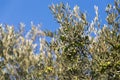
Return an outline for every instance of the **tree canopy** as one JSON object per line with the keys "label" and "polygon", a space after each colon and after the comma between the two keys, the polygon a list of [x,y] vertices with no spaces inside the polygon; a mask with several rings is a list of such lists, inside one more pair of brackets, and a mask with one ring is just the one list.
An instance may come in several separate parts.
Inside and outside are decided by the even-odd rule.
{"label": "tree canopy", "polygon": [[[93,22],[89,22],[86,13],[80,11],[78,6],[75,6],[72,10],[68,4],[64,4],[62,3],[54,5],[54,4],[50,6],[50,9],[54,17],[59,25],[59,29],[54,32],[48,31],[44,31],[40,29],[40,25],[37,25],[31,24],[31,28],[25,35],[24,32],[24,24],[20,23],[20,26],[18,30],[14,30],[14,26],[6,25],[0,25],[0,77],[1,75],[0,80],[120,80],[120,17],[119,19],[120,13],[120,1],[118,0],[114,0],[114,5],[108,4],[105,10],[107,15],[106,19],[105,17],[107,23],[103,24],[100,23],[100,18],[98,12],[98,7],[94,6],[96,15],[92,21]],[[50,41],[46,40],[47,36],[51,39]]]}

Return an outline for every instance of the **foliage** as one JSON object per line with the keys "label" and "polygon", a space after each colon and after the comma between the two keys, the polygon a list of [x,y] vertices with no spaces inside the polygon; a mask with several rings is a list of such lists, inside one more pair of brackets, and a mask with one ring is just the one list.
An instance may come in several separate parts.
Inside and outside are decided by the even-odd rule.
{"label": "foliage", "polygon": [[120,15],[119,10],[119,2],[115,1],[115,6],[113,6],[109,4],[108,5],[106,9],[107,15],[108,15],[106,19],[108,24],[105,25],[105,23],[101,29],[100,33],[97,33],[97,35],[98,35],[96,40],[98,41],[91,43],[92,47],[91,49],[93,58],[92,63],[95,64],[91,67],[93,68],[92,71],[94,73],[93,77],[96,77],[96,79],[100,78],[105,80],[109,79],[107,80],[119,80],[120,78],[120,64],[119,66],[120,58],[120,24],[119,26],[120,22],[119,15]]}
{"label": "foliage", "polygon": [[[25,36],[24,31],[24,24],[20,23],[20,29],[15,31],[14,26],[4,25],[0,25],[0,77],[1,75],[0,80],[55,80],[108,80],[119,80],[120,78],[120,21],[119,17],[120,13],[120,4],[119,0],[114,0],[115,4],[114,6],[109,4],[106,8],[107,18],[106,17],[107,24],[101,25],[99,19],[98,8],[97,6],[93,7],[95,8],[95,13],[96,15],[92,22],[87,21],[86,13],[84,13],[80,11],[78,6],[75,6],[72,10],[67,3],[66,6],[62,3],[55,5],[50,6],[50,8],[57,22],[59,23],[60,27],[56,32],[44,31],[40,30],[40,25],[37,26],[32,24],[31,26],[30,32],[29,30]],[[52,41],[47,41],[45,37],[50,37]]]}

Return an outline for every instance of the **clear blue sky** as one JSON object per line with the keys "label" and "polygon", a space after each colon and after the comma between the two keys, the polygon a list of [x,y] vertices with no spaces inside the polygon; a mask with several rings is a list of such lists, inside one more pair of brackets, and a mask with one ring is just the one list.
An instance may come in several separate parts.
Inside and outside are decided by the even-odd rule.
{"label": "clear blue sky", "polygon": [[106,7],[108,3],[114,4],[114,0],[0,0],[0,23],[12,25],[18,26],[20,22],[24,22],[22,23],[26,24],[27,29],[29,29],[30,23],[32,21],[37,25],[38,23],[42,23],[42,28],[44,29],[48,29],[53,31],[57,29],[59,25],[57,23],[53,17],[52,13],[51,12],[48,7],[49,6],[53,3],[61,3],[59,2],[68,3],[73,9],[73,6],[78,5],[83,12],[86,12],[87,10],[88,17],[87,17],[89,20],[93,18],[95,14],[94,11],[94,5],[97,5],[99,7],[99,11],[101,19],[102,19],[102,23],[106,22],[105,21],[104,19],[106,15],[105,12],[105,7]]}

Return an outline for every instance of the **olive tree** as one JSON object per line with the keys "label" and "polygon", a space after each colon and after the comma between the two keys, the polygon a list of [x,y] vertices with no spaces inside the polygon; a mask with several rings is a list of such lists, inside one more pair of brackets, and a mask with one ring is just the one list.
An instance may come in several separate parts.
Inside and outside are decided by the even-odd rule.
{"label": "olive tree", "polygon": [[[109,4],[106,8],[106,12],[107,16],[106,19],[107,23],[105,24],[101,24],[100,21],[98,12],[98,7],[94,5],[95,11],[95,18],[90,23],[87,19],[87,14],[81,11],[77,5],[73,7],[73,10],[67,3],[66,5],[62,3],[54,5],[54,4],[50,6],[50,9],[53,14],[53,15],[60,27],[54,32],[48,31],[44,31],[40,29],[40,25],[35,26],[37,25],[32,24],[31,27],[32,26],[30,30],[25,34],[24,33],[24,24],[21,23],[19,29],[17,30],[14,29],[14,26],[4,25],[0,25],[0,79],[3,80],[37,80],[91,80],[119,80],[120,78],[120,25],[120,21],[119,17],[120,13],[120,4],[119,0],[115,0],[114,6]],[[50,41],[46,40],[47,36],[51,39]]]}
{"label": "olive tree", "polygon": [[93,58],[92,62],[93,66],[92,67],[92,79],[109,80],[119,80],[120,78],[120,21],[119,17],[120,13],[119,12],[120,8],[119,5],[120,7],[120,2],[116,0],[115,1],[115,5],[108,4],[108,6],[106,8],[107,17],[106,18],[107,24],[104,24],[101,29],[100,27],[98,30],[96,38],[95,36],[95,41],[92,42],[91,45],[90,51],[92,55],[92,60]]}

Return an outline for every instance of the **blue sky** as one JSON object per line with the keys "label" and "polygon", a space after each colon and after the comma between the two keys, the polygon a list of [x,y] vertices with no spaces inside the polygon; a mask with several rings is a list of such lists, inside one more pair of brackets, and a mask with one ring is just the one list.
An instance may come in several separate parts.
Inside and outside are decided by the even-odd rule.
{"label": "blue sky", "polygon": [[27,29],[31,28],[30,27],[30,22],[33,21],[36,25],[40,23],[42,24],[42,28],[45,29],[52,30],[52,31],[56,30],[59,26],[53,17],[53,16],[49,8],[48,8],[52,3],[56,4],[61,2],[66,3],[68,3],[73,9],[73,6],[77,5],[79,6],[81,11],[86,12],[87,12],[87,19],[90,21],[94,16],[95,15],[94,10],[94,5],[97,5],[99,7],[99,11],[102,23],[105,23],[105,19],[104,19],[106,15],[105,12],[105,7],[106,7],[108,3],[114,4],[114,0],[0,0],[0,23],[12,25],[16,25],[14,26],[18,27],[20,22],[23,22],[26,26]]}

